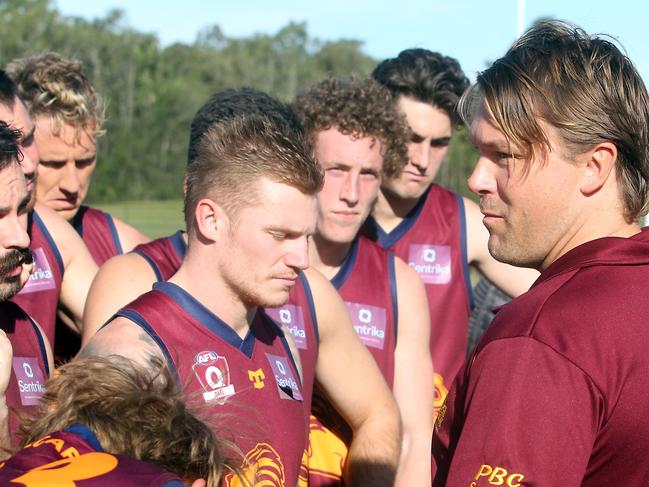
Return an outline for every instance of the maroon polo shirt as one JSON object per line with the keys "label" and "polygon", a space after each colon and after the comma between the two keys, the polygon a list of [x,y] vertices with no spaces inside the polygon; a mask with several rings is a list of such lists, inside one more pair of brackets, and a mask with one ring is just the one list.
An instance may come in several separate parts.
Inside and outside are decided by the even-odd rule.
{"label": "maroon polo shirt", "polygon": [[543,272],[530,291],[503,307],[468,362],[459,374],[438,417],[433,445],[433,486],[570,486],[649,485],[649,299],[649,230],[628,238],[607,237],[588,242],[568,252]]}

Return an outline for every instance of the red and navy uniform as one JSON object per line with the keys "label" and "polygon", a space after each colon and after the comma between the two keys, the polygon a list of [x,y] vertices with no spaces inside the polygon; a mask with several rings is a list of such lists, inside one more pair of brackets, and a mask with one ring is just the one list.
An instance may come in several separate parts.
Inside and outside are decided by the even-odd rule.
{"label": "red and navy uniform", "polygon": [[184,238],[184,232],[180,230],[168,237],[162,237],[143,244],[139,244],[132,251],[145,259],[151,267],[155,274],[158,282],[166,281],[177,272],[184,258],[186,251],[186,244]]}
{"label": "red and navy uniform", "polygon": [[[340,269],[331,281],[345,302],[352,318],[352,322],[358,336],[371,353],[389,386],[393,387],[394,375],[394,358],[397,336],[397,294],[394,261],[394,255],[373,242],[361,236],[354,241],[347,256]],[[340,485],[343,465],[347,452],[347,446],[351,440],[351,430],[317,386],[313,401],[313,414],[310,419],[309,485],[322,487]]]}
{"label": "red and navy uniform", "polygon": [[469,316],[472,308],[472,295],[467,256],[465,213],[463,198],[433,183],[414,208],[390,233],[384,232],[372,217],[368,218],[363,230],[364,234],[377,241],[381,246],[392,251],[417,271],[425,285],[428,298],[431,320],[430,348],[435,370],[435,410],[439,410],[449,387],[466,358]]}
{"label": "red and navy uniform", "polygon": [[649,328],[647,324],[649,309],[646,292],[649,287],[649,230],[629,238],[607,237],[587,242],[569,251],[545,269],[530,290],[501,309],[456,380],[438,417],[432,447],[437,470],[433,485],[486,487],[493,485],[576,486],[649,485],[649,414]]}
{"label": "red and navy uniform", "polygon": [[[306,412],[310,412],[311,401],[318,350],[318,334],[317,321],[313,299],[309,284],[304,274],[300,274],[300,278],[291,290],[287,304],[279,308],[271,309],[266,309],[266,313],[280,325],[286,328],[291,334],[299,351],[303,375],[303,393]],[[158,282],[166,281],[177,272],[184,258],[187,247],[183,236],[184,232],[180,230],[171,236],[159,238],[137,246],[133,251],[145,259],[155,273]]]}
{"label": "red and navy uniform", "polygon": [[100,266],[110,258],[123,253],[118,233],[111,215],[100,210],[85,206],[81,206],[71,223],[86,245],[95,262]]}
{"label": "red and navy uniform", "polygon": [[[246,474],[254,479],[253,484],[296,486],[306,445],[305,422],[301,380],[283,332],[260,308],[257,313],[245,338],[240,338],[233,329],[178,286],[166,282],[154,284],[154,289],[140,297],[117,313],[139,325],[159,346],[173,370],[177,371],[182,384],[186,384],[188,398],[211,410],[216,417],[227,418],[227,424],[222,425],[230,434],[234,434],[234,441],[251,465],[243,465]],[[226,476],[225,485],[240,485],[239,480]]]}
{"label": "red and navy uniform", "polygon": [[106,453],[92,431],[84,425],[75,424],[65,430],[52,433],[26,446],[0,465],[0,485],[50,486],[59,485],[84,487],[184,487],[182,480],[174,474],[167,472],[152,464],[121,455]]}
{"label": "red and navy uniform", "polygon": [[28,216],[28,233],[31,239],[30,248],[34,257],[34,271],[25,285],[11,300],[18,304],[22,309],[40,325],[50,344],[54,347],[56,316],[64,269],[64,264],[57,246],[37,212],[33,211]]}
{"label": "red and navy uniform", "polygon": [[45,390],[44,385],[50,373],[45,345],[45,339],[33,320],[17,305],[10,301],[0,302],[0,328],[5,332],[11,343],[13,350],[12,371],[6,394],[6,399],[9,410],[9,429],[13,442],[17,443],[16,433],[21,420],[18,414],[35,413]]}

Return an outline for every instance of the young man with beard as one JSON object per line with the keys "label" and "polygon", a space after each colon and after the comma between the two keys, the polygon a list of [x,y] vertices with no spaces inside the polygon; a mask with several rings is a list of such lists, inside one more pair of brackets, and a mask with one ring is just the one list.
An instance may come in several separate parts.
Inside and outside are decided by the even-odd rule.
{"label": "young man with beard", "polygon": [[[266,116],[239,116],[211,126],[198,143],[196,159],[187,167],[185,206],[188,243],[187,252],[177,273],[118,312],[117,316],[91,338],[81,355],[118,353],[146,363],[151,355],[167,359],[195,394],[217,412],[228,414],[231,429],[238,433],[234,441],[246,455],[245,469],[252,483],[267,481],[274,485],[296,485],[306,446],[305,411],[301,374],[291,338],[260,308],[284,305],[303,270],[308,267],[307,240],[314,230],[316,215],[315,193],[321,188],[322,174],[301,139],[285,132]],[[348,473],[351,485],[390,485],[399,449],[399,424],[392,401],[378,374],[348,375],[358,361],[371,361],[371,357],[356,353],[339,355],[327,380],[334,383],[347,373],[350,386],[337,389],[337,400],[350,413],[357,432],[353,456]],[[368,408],[356,408],[367,389],[379,395]],[[319,309],[327,320],[329,313],[340,312],[343,303],[327,300],[332,309]],[[238,485],[238,479],[226,478],[227,485]],[[383,442],[381,450],[374,447],[379,438]],[[351,326],[341,333],[354,334]]]}
{"label": "young man with beard", "polygon": [[29,249],[29,237],[26,231],[30,196],[27,190],[26,179],[18,162],[21,156],[18,147],[21,133],[8,127],[6,123],[0,121],[0,308],[0,362],[5,371],[0,378],[0,429],[0,446],[7,447],[16,439],[15,435],[19,421],[18,414],[35,408],[44,391],[44,384],[52,369],[51,353],[47,339],[36,322],[10,300],[26,283],[32,269],[32,258]]}
{"label": "young man with beard", "polygon": [[[316,231],[310,243],[311,265],[331,281],[345,302],[357,333],[378,364],[399,405],[404,432],[402,453],[396,485],[425,485],[430,483],[428,460],[429,441],[432,434],[433,396],[432,363],[428,347],[430,323],[424,287],[415,271],[399,258],[358,234],[377,197],[383,174],[394,176],[401,170],[400,162],[405,156],[405,124],[392,105],[389,92],[371,79],[325,79],[296,99],[295,106],[317,160],[325,174],[323,189],[318,194],[318,219]],[[320,396],[314,402],[311,432],[310,484],[315,485],[335,485],[340,482],[341,462],[346,453],[344,443],[351,437],[338,431],[339,439],[329,429],[345,428],[344,421],[331,415],[334,408]]]}
{"label": "young man with beard", "polygon": [[80,332],[85,299],[97,268],[82,241],[68,223],[47,207],[36,203],[36,183],[38,179],[39,151],[34,139],[35,127],[24,104],[18,95],[15,85],[5,72],[0,69],[0,119],[13,128],[21,131],[19,142],[19,149],[21,153],[20,164],[26,179],[29,198],[28,205],[27,231],[30,238],[30,247],[34,260],[34,271],[24,287],[12,299],[41,325],[50,343],[54,344],[57,309],[61,306],[73,319],[72,325],[77,333]]}
{"label": "young man with beard", "polygon": [[96,166],[97,148],[97,139],[103,132],[104,108],[100,98],[84,73],[78,61],[63,58],[54,52],[42,55],[14,60],[7,67],[7,71],[16,84],[19,95],[24,101],[36,126],[35,137],[40,153],[39,177],[36,181],[38,201],[54,210],[71,224],[82,238],[98,266],[111,257],[128,251],[149,239],[134,228],[102,211],[83,205],[89,189],[91,178]]}
{"label": "young man with beard", "polygon": [[462,110],[470,124],[470,138],[481,153],[468,185],[479,196],[484,225],[489,233],[489,251],[498,261],[539,270],[541,275],[528,292],[503,307],[455,381],[437,421],[433,449],[436,466],[435,486],[544,485],[580,486],[645,485],[649,482],[648,448],[649,368],[647,319],[649,308],[643,292],[649,285],[649,232],[640,230],[636,219],[649,208],[649,98],[644,83],[632,63],[608,38],[588,35],[580,29],[555,20],[537,24],[513,44],[505,55],[477,77],[477,85],[462,99]]}
{"label": "young man with beard", "polygon": [[473,303],[469,265],[473,265],[486,277],[509,295],[516,296],[527,290],[538,273],[517,269],[498,262],[490,256],[487,247],[487,233],[481,223],[479,208],[474,202],[432,183],[447,153],[453,130],[460,122],[455,110],[458,99],[468,86],[468,80],[455,59],[423,49],[407,49],[394,58],[385,60],[374,69],[372,77],[391,92],[395,104],[405,117],[409,126],[408,152],[402,172],[383,179],[377,202],[364,229],[365,234],[405,261],[419,273],[427,292],[431,317],[430,349],[435,369],[435,409],[439,410],[449,387],[467,356],[468,326]]}

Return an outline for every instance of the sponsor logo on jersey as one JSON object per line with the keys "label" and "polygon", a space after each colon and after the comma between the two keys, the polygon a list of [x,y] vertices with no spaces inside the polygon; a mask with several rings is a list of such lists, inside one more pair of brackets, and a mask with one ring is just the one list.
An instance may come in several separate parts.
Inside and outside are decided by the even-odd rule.
{"label": "sponsor logo on jersey", "polygon": [[20,292],[20,294],[24,294],[49,290],[52,289],[56,289],[56,284],[50,263],[43,248],[31,249],[34,257],[34,271],[30,276],[27,282]]}
{"label": "sponsor logo on jersey", "polygon": [[264,371],[260,368],[254,371],[249,370],[248,373],[249,380],[253,383],[253,387],[256,389],[262,389],[265,385],[264,381],[265,377]]}
{"label": "sponsor logo on jersey", "polygon": [[278,389],[280,398],[285,399],[302,400],[302,397],[300,387],[287,358],[267,353],[266,352],[266,357],[273,372]]}
{"label": "sponsor logo on jersey", "polygon": [[484,485],[491,485],[511,487],[521,487],[525,475],[518,473],[509,473],[507,469],[498,466],[494,466],[483,464],[469,486],[476,487]]}
{"label": "sponsor logo on jersey", "polygon": [[[116,469],[118,465],[118,459],[111,454],[100,452],[90,452],[79,456],[66,458],[36,467],[18,477],[14,478],[11,482],[29,487],[52,486],[62,486],[71,487],[79,484],[75,481],[82,481],[101,477]],[[99,480],[101,484],[105,483]]]}
{"label": "sponsor logo on jersey", "polygon": [[246,454],[242,470],[242,475],[245,481],[238,476],[232,473],[227,474],[225,478],[225,485],[228,487],[261,486],[274,487],[286,486],[285,470],[280,456],[274,448],[269,444],[264,442],[258,444]]}
{"label": "sponsor logo on jersey", "polygon": [[302,307],[288,304],[278,308],[265,309],[266,314],[272,318],[277,323],[288,330],[291,334],[299,350],[300,349],[307,349],[307,343],[306,334]]}
{"label": "sponsor logo on jersey", "polygon": [[354,328],[358,336],[366,346],[380,349],[384,349],[387,319],[386,318],[386,309],[379,307],[356,303],[346,302],[347,307],[351,316]]}
{"label": "sponsor logo on jersey", "polygon": [[446,284],[450,282],[452,277],[451,258],[451,247],[447,245],[433,245],[411,244],[409,250],[408,262],[410,266],[416,270],[425,284]]}
{"label": "sponsor logo on jersey", "polygon": [[204,391],[203,395],[205,402],[210,402],[215,401],[219,404],[224,404],[229,397],[235,394],[235,390],[234,385],[230,383],[230,375],[228,363],[225,357],[219,356],[216,352],[210,351],[203,351],[195,355],[194,362],[192,369]]}
{"label": "sponsor logo on jersey", "polygon": [[18,385],[22,406],[35,406],[39,404],[41,398],[45,391],[44,382],[45,384],[44,375],[36,357],[13,357],[12,362],[12,366]]}

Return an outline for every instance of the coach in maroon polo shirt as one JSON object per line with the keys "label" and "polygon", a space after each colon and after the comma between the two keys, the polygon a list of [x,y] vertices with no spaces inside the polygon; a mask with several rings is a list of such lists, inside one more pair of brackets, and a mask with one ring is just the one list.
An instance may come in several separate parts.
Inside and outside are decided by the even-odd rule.
{"label": "coach in maroon polo shirt", "polygon": [[504,307],[458,377],[438,417],[433,445],[435,486],[649,486],[649,286],[649,231],[641,232],[635,220],[648,206],[649,154],[649,96],[633,64],[607,39],[590,36],[581,30],[560,22],[543,22],[532,28],[500,59],[478,77],[477,84],[463,98],[460,109],[469,116],[472,141],[481,153],[468,185],[479,197],[485,225],[490,232],[489,249],[494,257],[509,264],[539,269],[542,273],[529,292]]}

